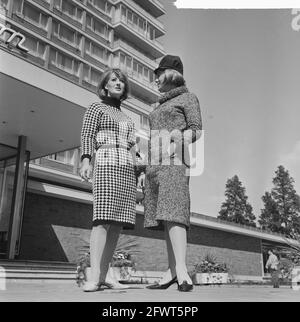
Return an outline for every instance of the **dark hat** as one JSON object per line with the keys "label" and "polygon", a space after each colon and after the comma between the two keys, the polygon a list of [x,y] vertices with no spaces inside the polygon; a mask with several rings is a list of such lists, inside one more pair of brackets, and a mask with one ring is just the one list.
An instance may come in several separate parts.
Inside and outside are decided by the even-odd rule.
{"label": "dark hat", "polygon": [[177,71],[183,75],[183,65],[181,60],[180,57],[171,55],[165,55],[161,60],[157,69],[154,70],[155,75],[159,70],[169,69],[173,69]]}

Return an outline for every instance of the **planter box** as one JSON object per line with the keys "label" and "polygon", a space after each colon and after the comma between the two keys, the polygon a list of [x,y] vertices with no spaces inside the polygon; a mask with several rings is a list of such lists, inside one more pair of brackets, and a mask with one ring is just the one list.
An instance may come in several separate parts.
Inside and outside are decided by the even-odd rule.
{"label": "planter box", "polygon": [[297,266],[293,268],[291,274],[291,281],[292,285],[291,285],[293,290],[300,290],[300,266]]}
{"label": "planter box", "polygon": [[224,284],[228,283],[228,273],[197,273],[193,275],[193,282],[195,285],[200,284]]}

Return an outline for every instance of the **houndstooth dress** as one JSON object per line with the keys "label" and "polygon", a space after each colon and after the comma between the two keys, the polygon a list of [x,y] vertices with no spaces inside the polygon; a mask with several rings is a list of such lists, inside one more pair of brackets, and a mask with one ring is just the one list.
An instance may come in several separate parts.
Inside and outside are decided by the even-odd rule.
{"label": "houndstooth dress", "polygon": [[133,121],[124,113],[120,110],[120,101],[108,98],[101,102],[91,104],[88,108],[84,116],[83,125],[81,133],[82,156],[81,159],[87,157],[91,159],[95,150],[93,174],[93,226],[107,224],[120,224],[125,228],[132,229],[135,223],[136,209],[136,186],[133,162],[132,148],[135,144],[135,131]]}

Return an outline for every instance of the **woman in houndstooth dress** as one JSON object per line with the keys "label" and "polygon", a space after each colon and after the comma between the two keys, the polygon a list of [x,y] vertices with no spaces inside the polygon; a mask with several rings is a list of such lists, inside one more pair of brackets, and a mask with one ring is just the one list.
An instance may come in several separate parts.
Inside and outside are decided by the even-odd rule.
{"label": "woman in houndstooth dress", "polygon": [[84,291],[97,291],[102,284],[111,288],[124,286],[107,277],[108,267],[117,243],[121,228],[133,229],[135,223],[136,205],[136,186],[132,154],[131,149],[135,144],[134,124],[130,118],[120,110],[121,101],[127,98],[128,92],[128,79],[119,69],[110,69],[103,75],[97,91],[102,102],[91,104],[85,113],[81,132],[82,154],[82,166],[80,172],[81,177],[85,180],[90,179],[92,156],[96,150],[93,173],[93,225],[91,233],[90,247],[91,269],[92,281],[85,283]]}

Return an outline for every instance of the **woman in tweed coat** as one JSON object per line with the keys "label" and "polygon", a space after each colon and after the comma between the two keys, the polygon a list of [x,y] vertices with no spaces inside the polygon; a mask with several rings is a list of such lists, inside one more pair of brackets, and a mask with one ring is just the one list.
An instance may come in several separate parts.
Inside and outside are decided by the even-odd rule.
{"label": "woman in tweed coat", "polygon": [[107,275],[108,267],[117,243],[121,228],[133,228],[135,223],[136,207],[136,189],[133,159],[130,149],[135,145],[134,124],[132,120],[120,110],[121,101],[127,98],[128,92],[128,79],[119,69],[110,69],[104,73],[100,82],[98,92],[101,101],[90,105],[85,114],[81,134],[82,150],[80,175],[85,180],[89,180],[91,175],[91,159],[96,149],[93,173],[93,224],[90,241],[91,281],[84,283],[83,291],[97,291],[102,284],[110,288],[124,288],[124,285],[117,282]]}
{"label": "woman in tweed coat", "polygon": [[157,87],[162,94],[159,104],[149,116],[151,134],[149,154],[150,165],[146,167],[145,198],[145,228],[152,229],[164,229],[168,254],[169,268],[161,282],[147,287],[151,289],[165,289],[177,281],[179,291],[190,291],[193,287],[191,279],[188,274],[186,264],[187,230],[190,224],[190,209],[188,144],[198,139],[201,135],[202,125],[199,102],[196,96],[187,90],[183,76],[183,64],[178,56],[167,55],[161,61],[155,72]]}

